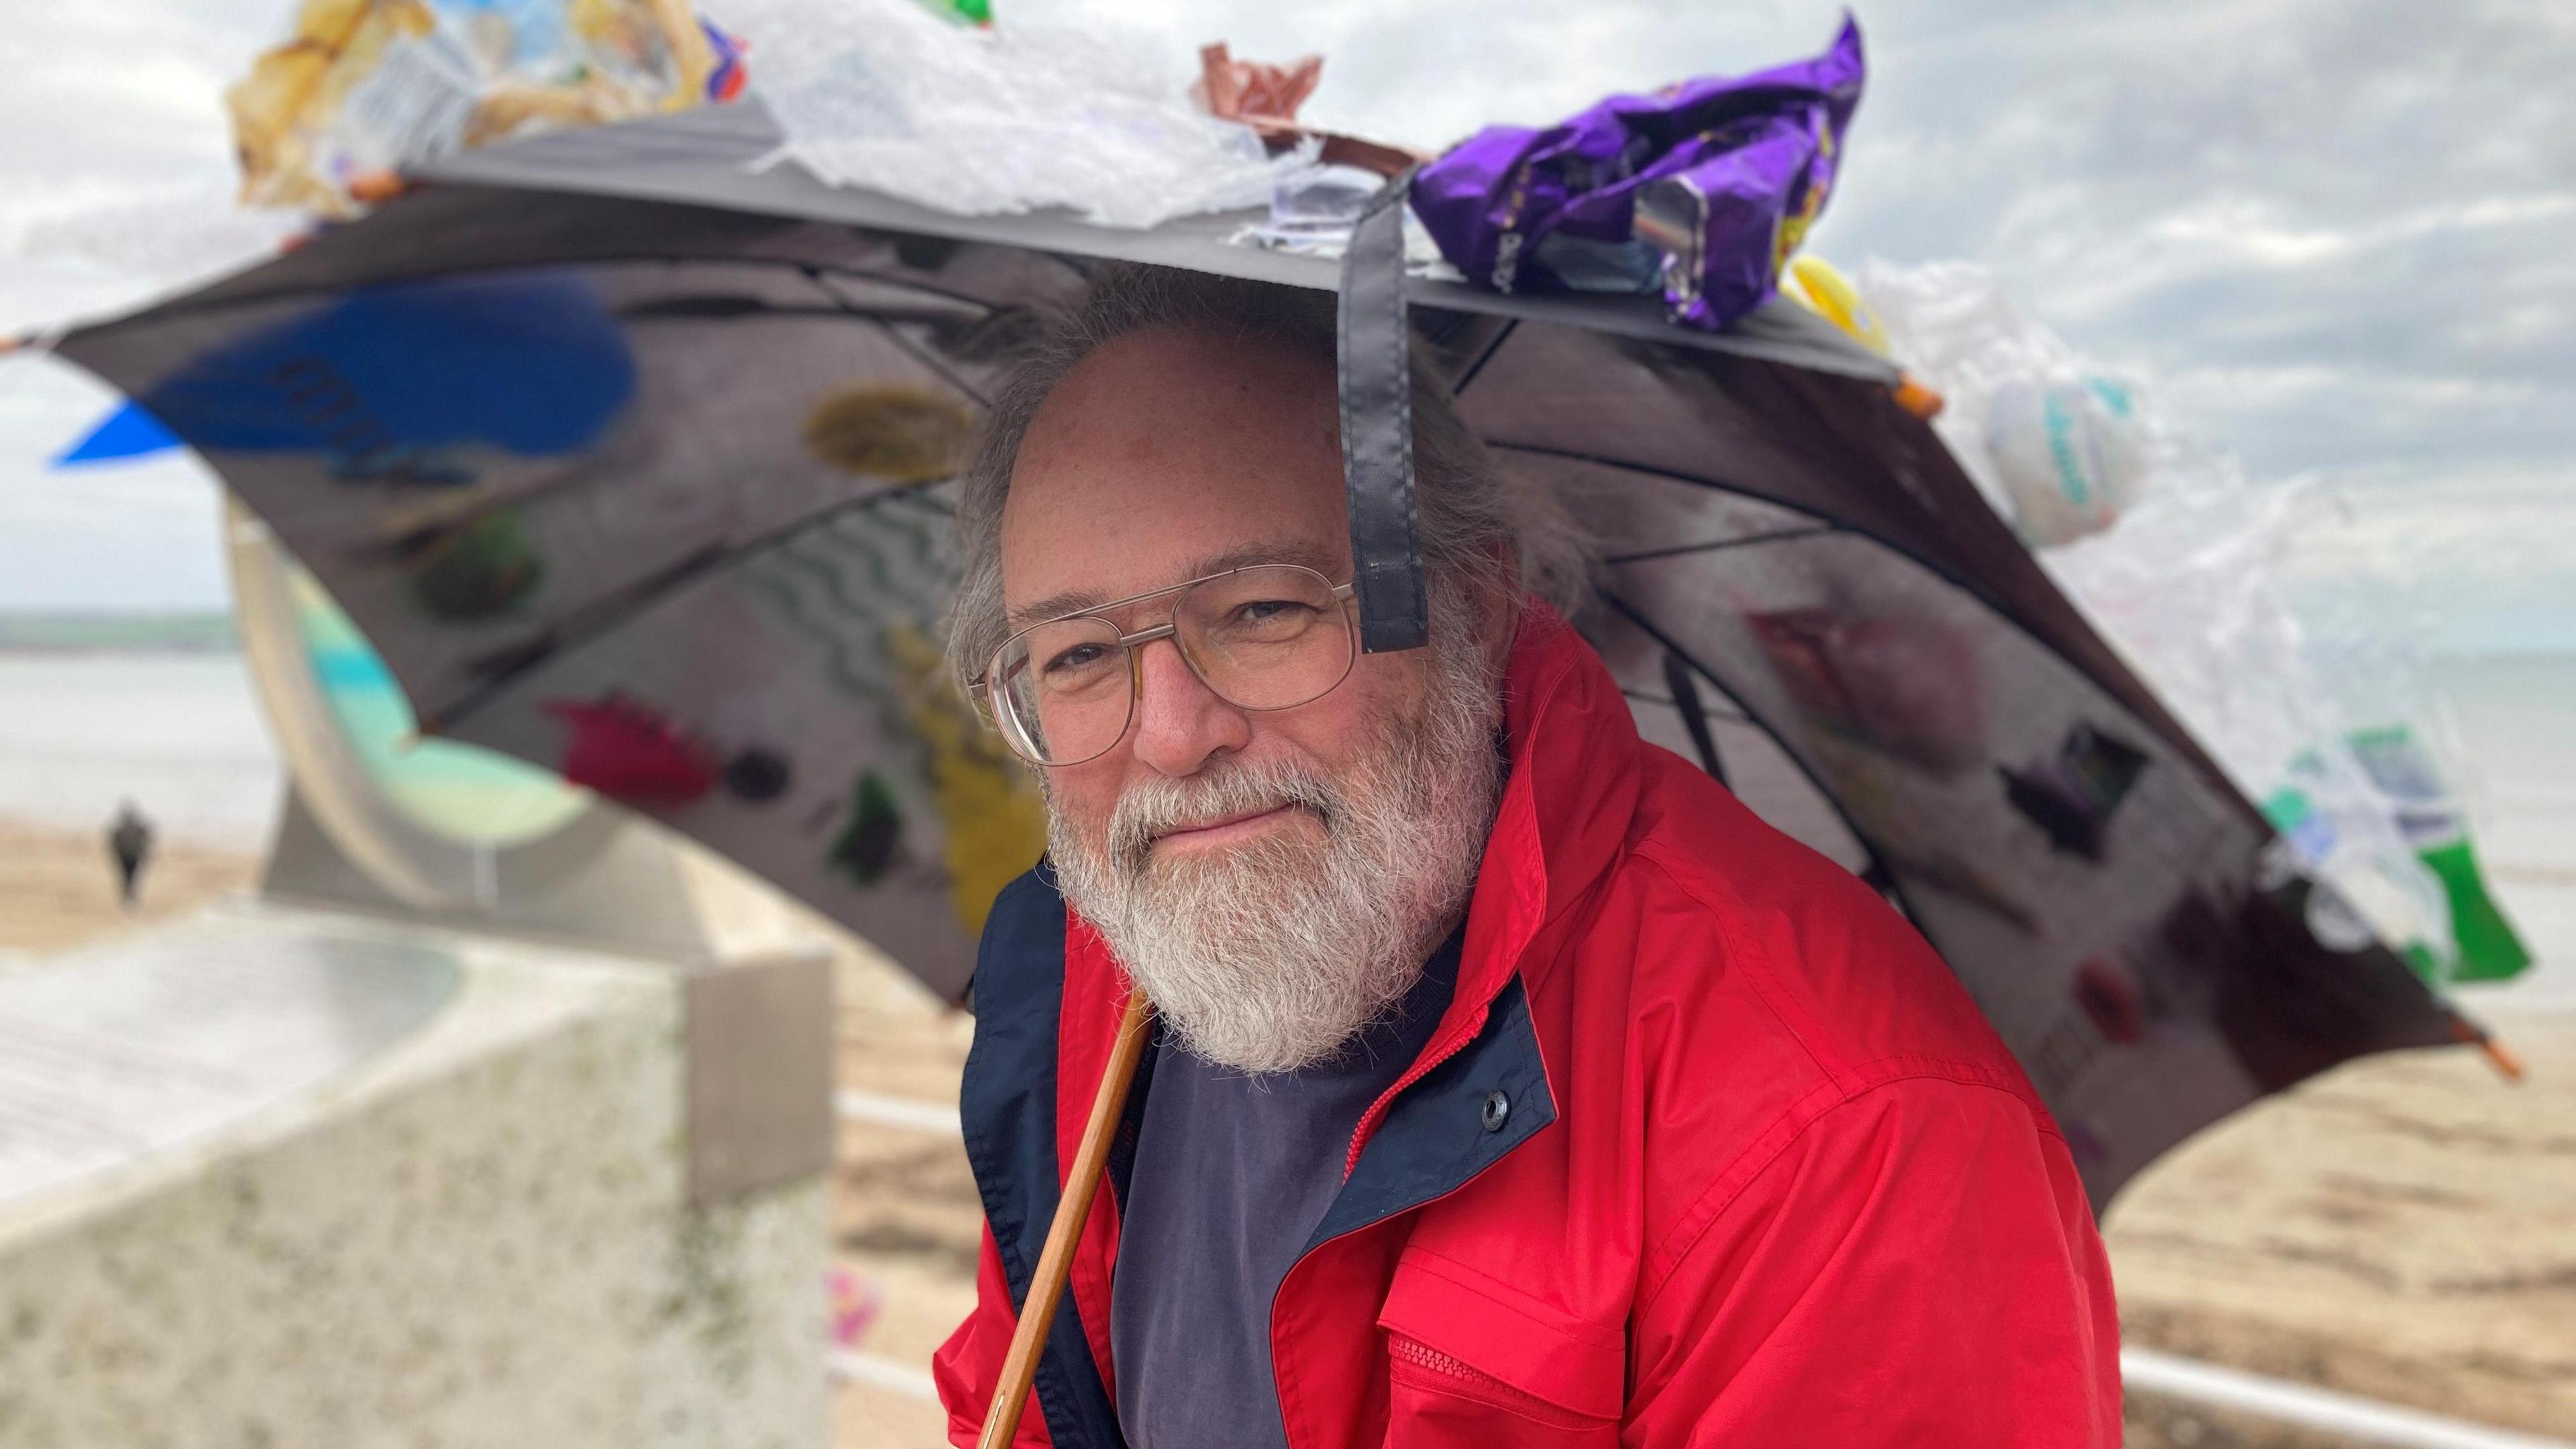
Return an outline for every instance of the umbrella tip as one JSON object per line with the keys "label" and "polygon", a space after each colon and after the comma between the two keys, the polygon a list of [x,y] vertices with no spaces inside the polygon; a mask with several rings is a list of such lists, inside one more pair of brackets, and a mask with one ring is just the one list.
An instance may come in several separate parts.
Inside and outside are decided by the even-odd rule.
{"label": "umbrella tip", "polygon": [[1894,388],[1895,400],[1902,409],[1919,420],[1928,422],[1937,417],[1945,405],[1945,399],[1941,394],[1910,373],[1902,373]]}
{"label": "umbrella tip", "polygon": [[2518,1054],[2490,1032],[2461,1016],[2452,1017],[2452,1030],[2457,1040],[2477,1047],[2490,1064],[2504,1080],[2518,1084],[2526,1078],[2525,1066]]}
{"label": "umbrella tip", "polygon": [[2482,1052],[2498,1073],[2508,1082],[2519,1083],[2525,1079],[2525,1068],[2519,1056],[2500,1040],[2492,1036],[2485,1036],[2478,1043]]}
{"label": "umbrella tip", "polygon": [[356,173],[348,178],[347,189],[351,198],[361,203],[372,205],[389,201],[403,194],[409,187],[408,181],[397,172],[390,169],[377,169]]}

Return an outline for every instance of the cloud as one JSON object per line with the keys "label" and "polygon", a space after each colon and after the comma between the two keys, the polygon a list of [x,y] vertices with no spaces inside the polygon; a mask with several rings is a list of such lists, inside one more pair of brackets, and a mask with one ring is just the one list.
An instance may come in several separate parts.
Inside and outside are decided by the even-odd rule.
{"label": "cloud", "polygon": [[[2556,457],[2576,470],[2576,282],[2563,241],[2576,217],[2576,96],[2560,80],[2576,53],[2576,22],[2546,2],[2426,8],[2388,0],[2181,1],[2147,6],[2029,6],[2014,21],[1937,39],[1916,28],[1912,9],[1880,25],[1880,92],[1863,112],[1837,245],[1899,257],[1962,255],[2002,269],[2027,307],[2096,353],[2166,382],[2189,422],[2270,473],[2439,455],[2466,465]],[[1890,129],[1904,140],[1872,150]]]}
{"label": "cloud", "polygon": [[220,494],[209,472],[191,457],[173,454],[138,463],[55,471],[47,462],[87,422],[105,414],[117,399],[87,374],[43,356],[0,357],[0,610],[182,610],[220,607],[227,596],[220,545]]}

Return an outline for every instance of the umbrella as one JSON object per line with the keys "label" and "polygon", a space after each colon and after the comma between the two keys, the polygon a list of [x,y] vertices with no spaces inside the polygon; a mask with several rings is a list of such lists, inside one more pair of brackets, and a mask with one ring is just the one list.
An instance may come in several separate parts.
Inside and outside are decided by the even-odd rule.
{"label": "umbrella", "polygon": [[[985,906],[1043,844],[1035,789],[942,675],[937,625],[957,568],[945,539],[950,490],[977,413],[1037,324],[1105,259],[1158,263],[1317,289],[1337,286],[1336,263],[1231,244],[1242,217],[1193,217],[1134,232],[1054,216],[954,217],[757,162],[777,147],[773,123],[748,103],[534,140],[447,159],[414,192],[263,267],[60,340],[57,350],[138,399],[218,470],[373,639],[429,730],[553,768],[723,852],[866,937],[943,995],[963,995]],[[1598,605],[1580,622],[1617,674],[1645,734],[1699,762],[1770,819],[1858,871],[1894,901],[1947,959],[2056,1111],[2097,1205],[2168,1145],[2247,1102],[2358,1053],[2474,1036],[2280,841],[2199,745],[2058,590],[1922,422],[1894,402],[1894,371],[1794,304],[1771,302],[1716,333],[1671,326],[1652,298],[1505,295],[1419,278],[1404,289],[1469,422],[1503,461],[1565,491],[1607,546]]]}

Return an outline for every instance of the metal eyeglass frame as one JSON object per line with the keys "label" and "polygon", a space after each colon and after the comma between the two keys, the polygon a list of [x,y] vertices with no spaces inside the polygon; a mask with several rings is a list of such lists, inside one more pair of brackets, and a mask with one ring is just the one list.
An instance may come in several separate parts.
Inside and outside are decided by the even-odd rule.
{"label": "metal eyeglass frame", "polygon": [[[981,699],[988,722],[1017,756],[1039,768],[1058,768],[1085,763],[1108,753],[1127,734],[1141,690],[1141,647],[1171,637],[1183,662],[1203,685],[1234,708],[1263,714],[1307,705],[1338,688],[1355,666],[1359,651],[1356,625],[1348,608],[1341,610],[1341,622],[1350,646],[1343,672],[1315,693],[1292,703],[1268,706],[1238,704],[1210,680],[1190,651],[1179,644],[1177,622],[1180,605],[1176,598],[1171,617],[1162,624],[1131,633],[1120,632],[1110,612],[1167,595],[1183,595],[1197,586],[1257,569],[1288,569],[1304,573],[1325,585],[1331,600],[1346,605],[1355,595],[1354,583],[1332,584],[1320,571],[1294,563],[1262,563],[1244,565],[1033,622],[1012,634],[988,656],[986,668],[966,683]],[[1040,629],[1080,618],[1097,618],[1115,633],[1115,644],[1125,652],[1130,684],[1125,722],[1100,750],[1076,759],[1048,761],[1036,759],[1021,748],[1012,728],[1003,724],[1002,715],[1007,706],[995,697],[994,675],[1004,654],[1022,639]]]}

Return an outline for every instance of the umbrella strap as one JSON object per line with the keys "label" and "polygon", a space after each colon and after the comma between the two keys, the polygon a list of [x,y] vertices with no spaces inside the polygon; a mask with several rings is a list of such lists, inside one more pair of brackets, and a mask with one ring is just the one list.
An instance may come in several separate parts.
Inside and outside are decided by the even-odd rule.
{"label": "umbrella strap", "polygon": [[1368,204],[1355,224],[1343,258],[1338,320],[1339,402],[1349,521],[1363,652],[1373,653],[1416,649],[1428,642],[1427,599],[1419,541],[1410,409],[1411,337],[1405,298],[1404,220],[1412,170],[1389,182]]}
{"label": "umbrella strap", "polygon": [[1663,666],[1668,686],[1686,729],[1706,772],[1722,785],[1728,784],[1721,755],[1715,743],[1706,707],[1688,663],[1678,651],[1668,648],[1664,654]]}

